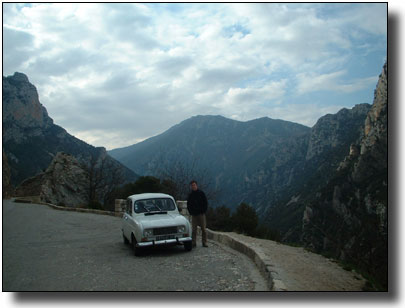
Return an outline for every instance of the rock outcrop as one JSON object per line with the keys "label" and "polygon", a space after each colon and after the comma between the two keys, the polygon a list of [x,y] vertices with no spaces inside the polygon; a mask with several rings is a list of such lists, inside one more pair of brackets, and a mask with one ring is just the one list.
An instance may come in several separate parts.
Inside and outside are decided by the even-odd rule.
{"label": "rock outcrop", "polygon": [[351,146],[349,154],[340,165],[334,175],[325,187],[317,192],[312,199],[308,201],[303,219],[302,240],[308,247],[318,252],[322,252],[349,263],[354,264],[374,278],[381,289],[387,288],[388,278],[388,256],[387,219],[388,197],[387,116],[387,65],[385,64],[377,85],[373,104],[366,118],[363,133],[357,143]]}
{"label": "rock outcrop", "polygon": [[26,75],[16,72],[13,76],[7,77],[3,77],[3,91],[2,95],[3,103],[3,124],[5,132],[3,135],[3,142],[6,143],[12,141],[19,144],[27,140],[32,136],[40,136],[44,130],[53,125],[53,121],[48,115],[46,110],[39,101],[37,90],[29,81]]}
{"label": "rock outcrop", "polygon": [[89,179],[88,174],[79,161],[72,156],[62,152],[59,152],[54,158],[46,171],[23,181],[21,185],[17,188],[16,196],[40,196],[41,201],[58,205],[73,207],[79,207],[88,205],[89,193]]}
{"label": "rock outcrop", "polygon": [[[350,109],[345,108],[334,114],[329,114],[321,117],[311,129],[308,140],[304,145],[303,154],[294,156],[297,160],[294,171],[291,175],[291,181],[286,185],[284,190],[279,193],[279,197],[273,202],[268,204],[264,211],[261,214],[263,221],[273,228],[279,231],[282,235],[282,240],[286,242],[299,242],[302,231],[302,216],[307,206],[308,201],[313,199],[317,192],[324,187],[329,180],[334,176],[336,170],[348,154],[348,149],[351,148],[352,156],[356,154],[358,140],[362,135],[362,131],[364,127],[364,122],[371,107],[371,104],[359,104]],[[274,190],[269,190],[267,194],[274,194]]]}
{"label": "rock outcrop", "polygon": [[39,196],[41,192],[44,173],[40,173],[36,175],[36,176],[28,178],[25,180],[18,186],[17,187],[15,191],[15,196],[18,197]]}
{"label": "rock outcrop", "polygon": [[3,198],[5,199],[9,198],[13,195],[14,191],[14,189],[10,181],[11,174],[10,169],[8,163],[8,159],[3,149],[2,154],[2,186]]}
{"label": "rock outcrop", "polygon": [[43,201],[54,204],[63,204],[63,205],[76,207],[86,205],[88,201],[88,188],[89,182],[88,173],[84,170],[82,166],[73,156],[63,153],[58,153],[53,160],[43,176],[43,182],[40,197]]}
{"label": "rock outcrop", "polygon": [[309,160],[314,157],[323,153],[324,152],[334,148],[337,148],[342,145],[346,145],[347,140],[356,140],[360,135],[362,127],[359,123],[364,123],[364,119],[371,107],[369,104],[360,104],[350,109],[344,108],[337,113],[326,115],[320,118],[311,130],[311,135],[306,156],[306,160]]}

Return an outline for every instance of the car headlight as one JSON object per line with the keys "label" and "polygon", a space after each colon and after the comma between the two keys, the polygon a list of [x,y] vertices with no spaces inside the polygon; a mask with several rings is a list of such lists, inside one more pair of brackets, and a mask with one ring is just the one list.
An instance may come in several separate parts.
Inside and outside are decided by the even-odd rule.
{"label": "car headlight", "polygon": [[144,237],[149,237],[153,236],[153,229],[148,229],[144,230]]}
{"label": "car headlight", "polygon": [[178,226],[178,233],[185,233],[186,231],[186,227],[184,226]]}

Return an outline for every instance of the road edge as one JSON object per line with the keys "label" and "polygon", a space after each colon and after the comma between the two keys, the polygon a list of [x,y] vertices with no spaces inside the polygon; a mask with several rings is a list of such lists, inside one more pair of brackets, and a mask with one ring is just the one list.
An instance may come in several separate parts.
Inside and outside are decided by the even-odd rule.
{"label": "road edge", "polygon": [[271,291],[288,291],[285,285],[275,270],[268,257],[262,252],[260,248],[254,246],[247,243],[241,241],[230,234],[223,232],[213,231],[207,228],[207,233],[208,239],[210,239],[225,245],[249,257],[257,267],[267,282],[268,286]]}

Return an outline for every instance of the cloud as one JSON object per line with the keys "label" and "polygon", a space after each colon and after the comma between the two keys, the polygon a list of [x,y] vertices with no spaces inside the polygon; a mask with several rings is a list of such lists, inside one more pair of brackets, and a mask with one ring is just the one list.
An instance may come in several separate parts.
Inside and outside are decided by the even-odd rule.
{"label": "cloud", "polygon": [[[324,74],[304,73],[296,75],[298,81],[297,90],[298,94],[302,94],[319,91],[330,91],[337,92],[350,93],[361,90],[377,83],[378,77],[379,76],[375,76],[351,80],[351,82],[347,82],[348,79],[343,78],[347,73],[345,70]],[[342,82],[342,79],[346,81],[346,82]]]}
{"label": "cloud", "polygon": [[[218,114],[244,120],[267,116],[310,123],[323,111],[355,104],[364,99],[362,91],[372,91],[386,53],[385,6],[378,4],[350,4],[216,3],[54,3],[17,4],[3,3],[3,71],[7,76],[19,71],[27,74],[39,92],[41,102],[55,121],[72,133],[95,145],[110,148],[126,145],[160,133],[181,121],[197,114]],[[334,103],[332,109],[325,99],[311,105],[303,96],[316,92],[324,92],[325,98],[335,93],[353,95],[340,104]],[[365,15],[377,19],[373,25]]]}
{"label": "cloud", "polygon": [[345,9],[340,12],[339,17],[340,23],[347,27],[355,31],[361,29],[364,33],[385,36],[387,29],[387,21],[386,14],[387,16],[388,3],[376,3],[373,5],[361,4],[354,6],[345,6]]}
{"label": "cloud", "polygon": [[236,109],[235,107],[238,107],[238,105],[249,104],[256,103],[254,104],[259,104],[278,99],[280,99],[285,93],[286,79],[281,81],[273,82],[267,84],[262,87],[258,88],[253,87],[239,88],[230,88],[226,94],[224,101],[226,105],[230,105]]}
{"label": "cloud", "polygon": [[31,55],[32,49],[32,45],[34,41],[34,36],[27,32],[5,26],[3,26],[3,41],[10,43],[3,45],[3,63],[7,65],[7,67],[18,67],[23,66],[25,62],[29,60]]}

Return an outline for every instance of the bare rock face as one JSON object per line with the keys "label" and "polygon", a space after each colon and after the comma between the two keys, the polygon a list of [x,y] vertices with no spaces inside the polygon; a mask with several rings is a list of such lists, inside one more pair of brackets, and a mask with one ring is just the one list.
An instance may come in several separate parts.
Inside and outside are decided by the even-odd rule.
{"label": "bare rock face", "polygon": [[37,89],[29,81],[26,75],[16,72],[13,76],[7,77],[3,77],[3,123],[7,123],[5,129],[7,133],[3,134],[3,142],[7,142],[11,140],[18,143],[22,142],[27,139],[30,135],[40,135],[41,131],[53,124],[53,120],[48,115],[46,110],[39,101]]}
{"label": "bare rock face", "polygon": [[39,196],[41,192],[42,184],[44,173],[40,173],[36,175],[36,176],[28,178],[21,183],[16,189],[16,191],[15,195],[18,197],[37,196]]}
{"label": "bare rock face", "polygon": [[360,104],[351,109],[347,109],[345,108],[341,110],[336,114],[329,114],[320,118],[311,130],[311,134],[308,146],[308,152],[307,150],[306,161],[330,149],[335,148],[345,143],[349,139],[356,139],[359,134],[360,136],[360,129],[371,106],[368,104]]}
{"label": "bare rock face", "polygon": [[81,166],[77,159],[70,155],[60,152],[59,152],[52,161],[50,165],[44,174],[42,181],[40,196],[41,200],[49,203],[75,207],[86,205],[88,196],[86,190],[89,182],[87,173],[85,171]]}
{"label": "bare rock face", "polygon": [[18,196],[40,196],[41,201],[58,205],[73,207],[85,206],[88,202],[88,195],[87,191],[89,182],[88,175],[76,158],[68,154],[59,151],[56,155],[49,166],[46,171],[35,176],[27,179],[18,186],[16,194]]}
{"label": "bare rock face", "polygon": [[364,130],[365,137],[362,144],[366,147],[369,147],[375,144],[376,138],[378,136],[386,136],[387,127],[386,123],[387,113],[387,90],[388,86],[387,75],[387,64],[385,64],[382,72],[379,78],[374,95],[374,102],[371,110],[368,114],[365,124],[365,132]]}
{"label": "bare rock face", "polygon": [[[357,182],[361,182],[367,179],[374,174],[386,171],[388,162],[387,150],[388,142],[388,132],[387,127],[388,123],[387,114],[388,103],[387,98],[387,65],[385,64],[376,87],[373,106],[367,116],[364,129],[364,135],[360,143],[360,155],[357,163],[355,164],[353,172],[353,177]],[[371,164],[374,167],[370,168]]]}
{"label": "bare rock face", "polygon": [[302,222],[303,224],[301,240],[310,248],[327,254],[353,264],[373,277],[379,285],[379,289],[387,289],[388,263],[388,222],[387,218],[388,208],[388,160],[387,147],[388,143],[387,118],[387,65],[385,64],[376,87],[373,105],[367,115],[362,134],[356,143],[351,145],[350,150],[327,185],[318,192],[316,198],[308,202],[307,208],[311,208],[311,212],[305,211]]}
{"label": "bare rock face", "polygon": [[3,198],[8,198],[12,196],[14,190],[11,184],[10,179],[11,175],[10,168],[8,164],[8,162],[7,157],[3,149],[2,154],[2,184]]}

